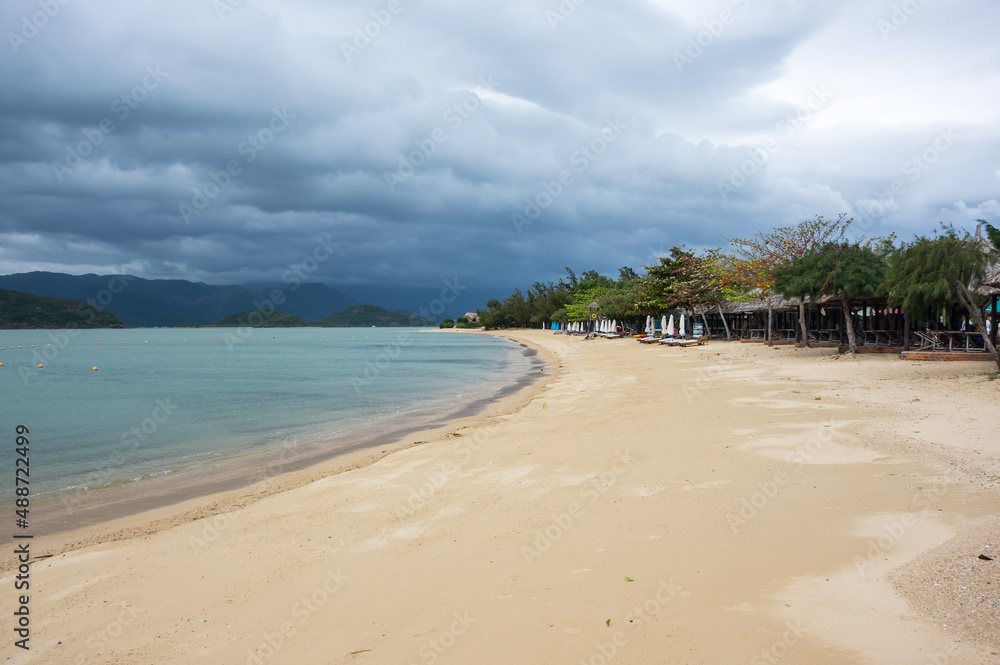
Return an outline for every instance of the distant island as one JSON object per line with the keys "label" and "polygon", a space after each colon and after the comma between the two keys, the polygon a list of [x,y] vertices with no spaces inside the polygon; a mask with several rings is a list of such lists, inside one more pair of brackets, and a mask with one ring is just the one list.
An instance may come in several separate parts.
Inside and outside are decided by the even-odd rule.
{"label": "distant island", "polygon": [[[300,317],[277,310],[246,310],[219,319],[209,326],[214,327],[250,327],[283,328],[316,326],[317,324],[312,323]],[[180,327],[192,327],[191,323]]]}
{"label": "distant island", "polygon": [[78,300],[48,297],[12,290],[0,289],[0,329],[79,329],[112,328],[122,329],[130,327],[113,314],[90,304]]}
{"label": "distant island", "polygon": [[383,327],[435,326],[437,325],[428,320],[406,312],[389,311],[375,305],[354,305],[342,310],[319,321],[316,325],[324,327],[368,327],[372,326]]}

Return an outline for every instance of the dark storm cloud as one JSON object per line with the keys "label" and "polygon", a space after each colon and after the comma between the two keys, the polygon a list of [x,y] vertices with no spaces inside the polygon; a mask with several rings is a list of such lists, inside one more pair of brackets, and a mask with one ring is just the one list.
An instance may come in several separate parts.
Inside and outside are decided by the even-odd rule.
{"label": "dark storm cloud", "polygon": [[615,274],[618,266],[647,264],[676,244],[717,247],[730,237],[815,216],[848,212],[864,219],[869,232],[925,232],[939,221],[964,222],[997,214],[997,145],[995,69],[999,50],[987,27],[1000,11],[991,4],[964,0],[941,7],[928,3],[751,1],[598,3],[591,1],[481,3],[378,1],[350,4],[189,0],[172,3],[17,0],[0,8],[6,38],[0,81],[0,273],[33,270],[125,272],[217,282],[276,280],[323,243],[335,248],[310,277],[333,284],[434,285],[449,276],[502,290],[559,274],[565,265]]}

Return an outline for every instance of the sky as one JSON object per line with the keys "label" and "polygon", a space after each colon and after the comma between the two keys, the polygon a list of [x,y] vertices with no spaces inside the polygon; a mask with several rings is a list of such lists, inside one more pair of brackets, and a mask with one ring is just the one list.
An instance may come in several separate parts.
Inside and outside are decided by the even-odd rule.
{"label": "sky", "polygon": [[973,230],[979,217],[1000,226],[1000,5],[992,0],[621,0],[506,0],[501,4],[447,0],[370,0],[348,3],[319,0],[6,0],[0,7],[4,38],[0,55],[0,275],[38,270],[188,279],[216,284],[318,280],[335,287],[355,285],[433,287],[452,281],[505,294],[534,282],[560,278],[564,266],[617,276],[619,267],[649,265],[677,244],[696,249],[725,246],[728,239],[816,217],[853,216],[857,232],[908,239],[947,223]]}

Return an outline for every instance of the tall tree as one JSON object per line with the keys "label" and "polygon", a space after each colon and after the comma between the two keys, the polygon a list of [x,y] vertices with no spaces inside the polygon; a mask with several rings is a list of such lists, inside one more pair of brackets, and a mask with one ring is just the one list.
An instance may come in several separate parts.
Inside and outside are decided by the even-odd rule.
{"label": "tall tree", "polygon": [[[803,256],[809,251],[828,243],[836,243],[842,241],[854,220],[841,213],[836,220],[828,220],[821,216],[805,221],[793,226],[778,227],[768,231],[762,231],[749,238],[737,238],[729,240],[733,253],[725,253],[717,249],[708,256],[722,277],[724,287],[732,299],[745,301],[761,298],[766,299],[768,307],[767,324],[767,342],[772,345],[772,305],[770,297],[774,292],[774,283],[776,270]],[[800,309],[800,320],[803,313]]]}
{"label": "tall tree", "polygon": [[[939,311],[950,302],[957,301],[968,310],[969,314],[981,331],[986,329],[973,293],[982,284],[987,268],[996,258],[996,249],[965,231],[959,232],[952,226],[942,225],[942,234],[934,238],[918,237],[912,242],[901,246],[890,258],[887,278],[883,288],[891,305],[897,305],[912,312],[926,314]],[[991,340],[984,334],[985,346],[1000,366],[1000,358]]]}
{"label": "tall tree", "polygon": [[859,296],[876,294],[885,280],[886,272],[886,257],[884,253],[878,253],[867,243],[828,243],[776,269],[775,288],[780,293],[797,297],[803,300],[808,296],[815,300],[824,295],[837,297],[841,300],[850,352],[857,354],[857,341],[851,318],[849,303],[851,299]]}

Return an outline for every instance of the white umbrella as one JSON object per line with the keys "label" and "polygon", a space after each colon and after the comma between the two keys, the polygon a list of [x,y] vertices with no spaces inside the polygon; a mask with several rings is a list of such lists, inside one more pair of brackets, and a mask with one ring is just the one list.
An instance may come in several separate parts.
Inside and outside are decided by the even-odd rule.
{"label": "white umbrella", "polygon": [[609,331],[611,333],[616,333],[617,331],[617,322],[616,320],[612,320],[611,325]]}
{"label": "white umbrella", "polygon": [[651,325],[652,318],[651,316],[647,316],[646,323],[644,331],[649,335],[652,331]]}
{"label": "white umbrella", "polygon": [[661,318],[661,331],[664,335],[668,333],[666,331],[667,329],[667,318],[664,314]]}
{"label": "white umbrella", "polygon": [[679,334],[681,337],[685,336],[685,315],[682,313],[680,317],[679,328]]}
{"label": "white umbrella", "polygon": [[674,318],[672,314],[671,314],[665,329],[667,335],[674,336]]}

